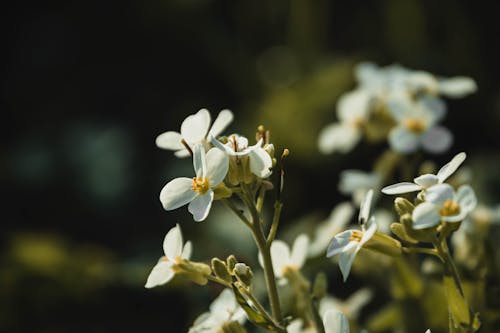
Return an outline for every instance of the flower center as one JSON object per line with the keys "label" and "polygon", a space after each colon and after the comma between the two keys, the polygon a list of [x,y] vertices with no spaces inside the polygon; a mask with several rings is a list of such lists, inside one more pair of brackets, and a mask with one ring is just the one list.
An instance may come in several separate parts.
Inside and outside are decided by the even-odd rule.
{"label": "flower center", "polygon": [[210,186],[208,178],[206,178],[198,177],[200,178],[194,177],[193,178],[192,190],[197,192],[203,195],[204,194],[209,190]]}
{"label": "flower center", "polygon": [[409,118],[404,121],[404,126],[410,131],[417,134],[422,133],[425,129],[426,128],[425,124],[421,119],[415,118]]}
{"label": "flower center", "polygon": [[357,230],[354,230],[352,233],[351,237],[348,239],[351,241],[360,242],[362,238],[362,232]]}
{"label": "flower center", "polygon": [[458,204],[455,202],[451,200],[446,200],[443,204],[443,205],[439,213],[440,213],[441,216],[449,216],[456,215],[460,212],[460,208]]}

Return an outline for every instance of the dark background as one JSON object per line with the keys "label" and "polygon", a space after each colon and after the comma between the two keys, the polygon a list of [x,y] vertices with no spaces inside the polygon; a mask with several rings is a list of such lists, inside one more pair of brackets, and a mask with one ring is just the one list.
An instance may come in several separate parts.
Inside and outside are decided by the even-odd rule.
{"label": "dark background", "polygon": [[[456,135],[452,152],[467,151],[473,162],[499,156],[500,61],[498,7],[497,2],[447,1],[280,1],[163,0],[159,1],[119,1],[13,2],[5,11],[1,26],[5,34],[0,92],[2,113],[0,172],[2,200],[0,270],[0,331],[10,332],[136,332],[145,330],[183,332],[218,291],[177,281],[151,291],[142,288],[148,273],[160,254],[164,233],[176,223],[181,223],[186,238],[195,240],[195,258],[206,261],[205,252],[221,256],[231,253],[209,230],[209,221],[196,225],[185,208],[165,213],[157,197],[165,182],[190,170],[190,161],[174,159],[171,153],[155,148],[154,138],[165,130],[179,130],[183,118],[205,106],[215,116],[220,109],[229,108],[236,114],[230,130],[250,136],[260,123],[271,129],[278,150],[290,147],[284,224],[312,211],[324,216],[341,198],[336,189],[339,171],[346,168],[371,169],[371,162],[385,146],[370,147],[361,143],[351,155],[321,156],[316,147],[317,132],[334,118],[335,102],[340,93],[354,88],[353,65],[366,59],[382,65],[396,63],[446,76],[467,75],[477,80],[479,92],[464,99],[448,101],[449,111],[445,124]],[[500,182],[496,163],[479,163],[478,173],[489,172],[490,201],[498,200],[494,190]],[[450,155],[433,157],[439,163],[449,160]]]}

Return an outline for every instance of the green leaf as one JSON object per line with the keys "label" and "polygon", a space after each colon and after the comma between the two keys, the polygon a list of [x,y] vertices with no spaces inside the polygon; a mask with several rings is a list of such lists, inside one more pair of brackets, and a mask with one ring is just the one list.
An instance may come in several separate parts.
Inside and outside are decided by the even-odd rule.
{"label": "green leaf", "polygon": [[470,318],[470,313],[467,302],[460,292],[455,283],[454,278],[448,275],[444,275],[443,280],[448,302],[449,311],[455,327],[464,326],[470,326],[471,319]]}

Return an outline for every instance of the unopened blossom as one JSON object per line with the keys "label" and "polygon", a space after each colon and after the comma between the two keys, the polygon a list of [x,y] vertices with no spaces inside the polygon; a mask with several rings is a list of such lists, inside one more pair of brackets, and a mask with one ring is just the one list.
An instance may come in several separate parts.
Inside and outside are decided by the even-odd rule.
{"label": "unopened blossom", "polygon": [[413,225],[413,229],[420,229],[429,228],[438,225],[440,221],[451,222],[459,222],[465,219],[469,213],[475,208],[477,201],[474,191],[470,186],[466,185],[462,186],[455,192],[452,186],[448,184],[438,184],[427,189],[425,195],[425,201],[416,206],[412,213]]}
{"label": "unopened blossom", "polygon": [[334,235],[344,230],[344,228],[350,221],[354,213],[354,208],[350,202],[344,202],[337,205],[331,212],[328,218],[317,227],[314,234],[314,237],[309,247],[309,256],[314,257],[325,251]]}
{"label": "unopened blossom", "polygon": [[[274,240],[271,245],[270,250],[274,273],[276,278],[283,279],[288,271],[293,270],[297,271],[301,269],[307,257],[309,238],[304,234],[300,234],[295,240],[292,249],[284,242],[280,240]],[[262,257],[259,253],[259,261],[262,267],[264,266]]]}
{"label": "unopened blossom", "polygon": [[236,159],[246,157],[248,157],[250,170],[253,174],[260,178],[266,178],[271,175],[272,161],[271,157],[267,151],[262,147],[263,143],[262,137],[255,145],[249,146],[248,143],[248,139],[242,136],[235,134],[228,136],[226,145],[212,137],[211,141],[214,145],[222,150],[232,158]]}
{"label": "unopened blossom", "polygon": [[330,243],[327,250],[327,257],[330,257],[339,254],[339,266],[343,276],[344,281],[346,281],[351,269],[354,260],[357,254],[364,244],[370,240],[377,230],[377,225],[373,217],[370,218],[370,209],[373,193],[370,189],[360,207],[360,212],[358,220],[361,225],[361,230],[348,230],[340,233],[335,236]]}
{"label": "unopened blossom", "polygon": [[180,132],[168,131],[161,134],[156,138],[156,145],[160,148],[168,150],[174,150],[177,157],[186,157],[190,154],[182,142],[183,139],[191,148],[198,144],[202,144],[207,150],[209,148],[207,139],[211,136],[215,137],[221,134],[224,129],[233,121],[233,113],[229,110],[222,110],[218,115],[211,127],[210,128],[211,117],[209,111],[205,109],[201,109],[197,113],[190,115],[182,122]]}
{"label": "unopened blossom", "polygon": [[178,263],[184,259],[187,260],[190,258],[192,250],[192,245],[189,241],[184,244],[180,227],[181,226],[177,225],[168,231],[164,239],[163,246],[164,253],[165,255],[160,258],[158,262],[153,268],[147,279],[145,286],[147,288],[151,288],[165,284],[173,278],[176,272]]}
{"label": "unopened blossom", "polygon": [[320,152],[327,154],[335,152],[347,153],[353,149],[355,145],[359,142],[362,136],[362,127],[364,123],[369,115],[370,107],[370,93],[360,89],[345,94],[341,96],[337,104],[337,114],[339,122],[333,123],[322,129],[319,135],[318,142]]}
{"label": "unopened blossom", "polygon": [[444,127],[437,125],[443,118],[446,112],[445,107],[443,102],[435,97],[429,96],[420,97],[415,101],[405,96],[401,96],[392,100],[389,104],[389,112],[398,124],[389,132],[388,140],[391,147],[394,151],[405,154],[416,152],[421,147],[426,151],[433,153],[441,153],[447,150],[451,146],[453,139],[451,132]]}
{"label": "unopened blossom", "polygon": [[228,171],[229,163],[227,155],[218,148],[211,148],[206,154],[204,147],[199,144],[194,147],[193,163],[196,176],[193,178],[182,177],[174,179],[165,185],[160,194],[160,200],[165,210],[172,210],[188,204],[188,211],[192,214],[195,221],[203,221],[208,215],[213,201],[214,195],[213,188],[223,181]]}
{"label": "unopened blossom", "polygon": [[382,192],[389,195],[406,193],[424,190],[432,186],[437,184],[441,184],[453,174],[463,162],[466,157],[466,153],[462,152],[453,157],[453,159],[442,167],[441,168],[436,175],[432,174],[425,174],[415,178],[413,183],[409,182],[404,182],[391,185],[383,188]]}
{"label": "unopened blossom", "polygon": [[239,305],[230,289],[224,289],[221,293],[211,304],[209,308],[209,311],[202,314],[197,318],[187,333],[217,333],[222,332],[222,328],[233,321],[242,324],[246,321],[246,315],[243,309]]}

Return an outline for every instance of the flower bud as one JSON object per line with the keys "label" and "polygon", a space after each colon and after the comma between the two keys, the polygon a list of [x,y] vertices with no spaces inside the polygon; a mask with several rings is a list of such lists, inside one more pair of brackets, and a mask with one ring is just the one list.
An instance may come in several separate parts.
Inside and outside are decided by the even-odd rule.
{"label": "flower bud", "polygon": [[243,263],[237,263],[234,268],[233,272],[240,282],[244,285],[248,287],[252,284],[251,283],[253,277],[253,273],[250,268],[250,267]]}
{"label": "flower bud", "polygon": [[229,255],[226,260],[226,262],[227,268],[230,273],[232,273],[234,269],[236,264],[237,264],[237,260],[234,255]]}
{"label": "flower bud", "polygon": [[401,197],[397,197],[394,202],[394,205],[396,210],[400,216],[404,215],[405,214],[412,214],[413,211],[415,207],[411,202],[406,199]]}
{"label": "flower bud", "polygon": [[378,232],[363,246],[368,249],[376,251],[393,257],[400,256],[402,253],[401,247],[402,249],[401,243],[397,240],[387,235]]}
{"label": "flower bud", "polygon": [[400,223],[392,223],[390,226],[390,230],[399,238],[402,240],[412,244],[417,244],[418,242],[419,241],[411,237],[407,234],[404,226]]}
{"label": "flower bud", "polygon": [[405,214],[401,216],[400,221],[403,226],[406,233],[410,237],[419,241],[428,242],[432,242],[436,233],[435,228],[433,228],[418,230],[413,229],[413,222],[411,214]]}
{"label": "flower bud", "polygon": [[229,272],[225,263],[221,260],[217,258],[213,258],[211,262],[212,270],[216,276],[225,281],[229,283],[232,283],[232,277]]}

